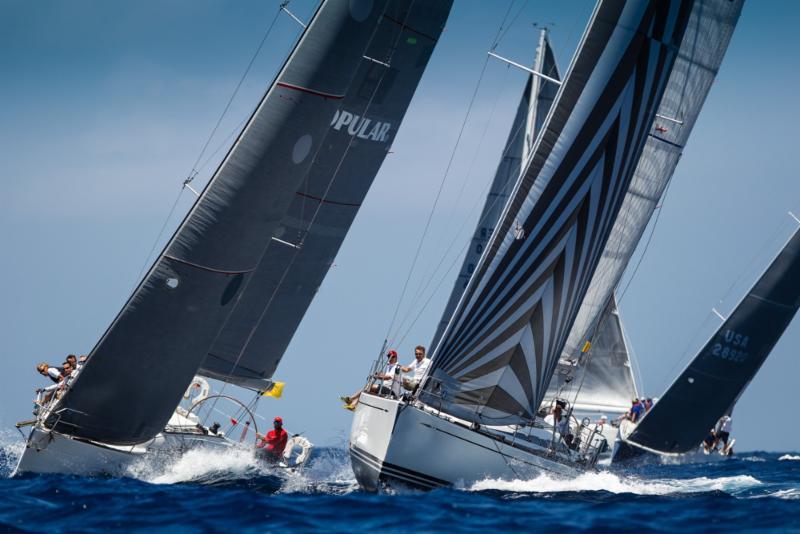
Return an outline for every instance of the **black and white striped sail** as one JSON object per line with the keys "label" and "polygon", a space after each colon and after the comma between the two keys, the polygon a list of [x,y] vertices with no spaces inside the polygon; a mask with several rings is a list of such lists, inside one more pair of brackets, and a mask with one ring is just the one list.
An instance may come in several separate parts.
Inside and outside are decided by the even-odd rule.
{"label": "black and white striped sail", "polygon": [[422,399],[460,417],[483,423],[524,423],[534,419],[629,186],[672,69],[693,2],[656,0],[639,2],[600,1],[534,148],[530,164],[518,181],[493,236],[435,353]]}
{"label": "black and white striped sail", "polygon": [[694,4],[675,64],[646,143],[621,209],[568,339],[565,351],[567,357],[577,359],[586,340],[594,339],[596,325],[639,242],[671,178],[721,64],[742,9],[743,0],[697,0]]}
{"label": "black and white striped sail", "polygon": [[667,453],[684,453],[696,449],[720,417],[731,412],[736,402],[755,375],[795,315],[800,305],[800,230],[796,232],[779,254],[726,320],[654,406],[629,435],[626,441],[656,451]]}
{"label": "black and white striped sail", "polygon": [[[450,296],[430,346],[436,347],[473,273],[501,215],[511,191],[520,175],[524,162],[528,159],[531,149],[557,93],[558,86],[537,76],[529,75],[525,88],[522,94],[512,126],[476,228]],[[551,78],[560,79],[554,55],[546,31],[542,29],[532,69]]]}
{"label": "black and white striped sail", "polygon": [[[612,296],[611,300],[601,316],[590,350],[577,360],[562,359],[553,376],[546,394],[544,404],[549,407],[555,398],[568,399],[574,410],[618,414],[628,412],[632,399],[638,397],[630,356],[616,299]],[[575,366],[585,369],[585,373],[576,372]]]}
{"label": "black and white striped sail", "polygon": [[323,1],[276,78],[217,171],[160,256],[91,353],[90,359],[47,423],[60,432],[120,445],[142,442],[160,433],[191,379],[203,362],[205,373],[256,388],[266,384],[335,255],[357,209],[388,150],[448,14],[451,2],[432,0]]}

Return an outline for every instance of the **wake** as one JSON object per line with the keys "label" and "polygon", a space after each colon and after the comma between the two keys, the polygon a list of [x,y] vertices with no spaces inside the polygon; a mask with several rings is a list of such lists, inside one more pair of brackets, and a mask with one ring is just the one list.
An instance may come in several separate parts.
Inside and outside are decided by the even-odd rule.
{"label": "wake", "polygon": [[497,490],[516,493],[537,493],[546,494],[570,492],[608,492],[614,494],[629,494],[659,496],[700,493],[719,491],[733,495],[761,485],[761,481],[749,475],[726,476],[714,478],[704,477],[685,479],[643,479],[631,476],[622,476],[608,472],[583,473],[576,478],[564,479],[541,475],[529,480],[520,480],[486,479],[473,484],[469,491],[478,491]]}

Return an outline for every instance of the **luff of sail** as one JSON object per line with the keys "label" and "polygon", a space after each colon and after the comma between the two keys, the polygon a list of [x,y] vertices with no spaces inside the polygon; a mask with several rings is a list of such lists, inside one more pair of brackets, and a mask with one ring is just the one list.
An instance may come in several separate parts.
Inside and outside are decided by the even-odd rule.
{"label": "luff of sail", "polygon": [[[515,117],[498,166],[469,247],[430,346],[436,347],[467,285],[469,278],[474,271],[501,215],[510,194],[530,153],[530,151],[553,102],[558,89],[557,85],[546,81],[537,76],[529,75],[517,109]],[[546,31],[542,29],[532,69],[555,79],[560,79],[554,55]]]}
{"label": "luff of sail", "polygon": [[[545,406],[555,398],[569,399],[574,409],[580,411],[623,413],[629,411],[631,399],[638,396],[629,353],[616,300],[613,296],[599,321],[597,332],[593,338],[590,350],[580,359],[575,362],[567,360],[564,373],[556,372],[551,380],[545,399]],[[585,366],[584,358],[589,360],[591,364],[585,367],[585,374],[575,373],[573,365]]]}
{"label": "luff of sail", "polygon": [[735,403],[762,365],[800,307],[800,231],[796,231],[775,259],[716,332],[630,434],[625,441],[653,450],[668,453],[684,453],[696,449],[720,417],[731,412]]}
{"label": "luff of sail", "polygon": [[677,1],[628,2],[600,1],[535,146],[531,162],[517,184],[497,228],[435,353],[421,400],[460,417],[476,422],[502,424],[528,423],[536,414],[623,200],[671,72],[693,2]]}
{"label": "luff of sail", "polygon": [[[397,0],[367,2],[323,2],[244,129],[181,225],[138,287],[92,351],[87,364],[46,423],[59,432],[114,444],[133,444],[145,441],[160,433],[189,382],[221,332],[233,320],[240,320],[232,314],[280,232],[304,182],[321,170],[314,165],[341,161],[330,153],[332,145],[344,161],[352,144],[340,142],[341,128],[356,129],[349,139],[356,143],[376,143],[384,152],[394,131],[373,128],[367,131],[363,118],[357,127],[334,118],[342,118],[344,101],[353,104],[352,94],[366,91],[364,99],[370,99],[370,90],[406,74],[390,66],[379,74],[365,68],[365,63],[386,62],[367,54],[381,52],[390,41],[400,48],[415,47],[423,64],[430,52],[416,43],[392,41],[411,29],[405,25],[410,6],[434,14],[442,24],[450,7],[448,2]],[[319,223],[335,226],[335,233],[343,233],[343,223],[326,220],[323,213]],[[377,170],[379,158],[372,157],[367,165]],[[337,176],[331,168],[328,175],[331,181]],[[364,116],[367,108],[358,102]]]}
{"label": "luff of sail", "polygon": [[[200,370],[201,374],[253,389],[264,390],[270,388],[272,376],[304,315],[328,271],[377,172],[387,154],[447,18],[451,2],[393,0],[388,3],[364,55],[379,61],[361,61],[351,90],[344,94],[320,149],[315,152],[313,163],[295,192],[289,208],[278,225],[274,236],[287,243],[272,241],[230,317],[211,348]],[[382,7],[377,5],[372,9],[380,11]]]}
{"label": "luff of sail", "polygon": [[[672,72],[646,143],[621,209],[570,334],[564,351],[567,356],[577,360],[585,341],[593,339],[598,321],[633,254],[674,172],[723,59],[743,6],[743,0],[696,0]],[[586,372],[592,373],[592,362]]]}

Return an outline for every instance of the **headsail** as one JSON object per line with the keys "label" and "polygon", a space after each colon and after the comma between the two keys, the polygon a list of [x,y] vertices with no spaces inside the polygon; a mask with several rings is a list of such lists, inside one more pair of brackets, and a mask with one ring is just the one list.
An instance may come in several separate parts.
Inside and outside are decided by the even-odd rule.
{"label": "headsail", "polygon": [[768,268],[702,349],[626,439],[630,443],[666,453],[684,453],[696,449],[720,417],[730,412],[737,400],[759,369],[800,307],[800,230],[797,230]]}
{"label": "headsail", "polygon": [[[501,215],[510,194],[532,149],[534,142],[549,111],[558,89],[557,85],[545,81],[537,76],[529,75],[507,140],[497,169],[469,247],[430,347],[436,347],[467,285],[469,278],[474,271]],[[537,50],[532,69],[555,79],[560,79],[554,55],[545,29],[541,31]]]}
{"label": "headsail", "polygon": [[[545,403],[556,398],[564,398],[570,400],[574,409],[596,412],[623,413],[629,411],[631,399],[638,396],[624,331],[615,298],[612,297],[599,321],[597,331],[593,339],[590,351],[578,360],[559,362],[559,368],[565,367],[563,374],[558,371],[554,374],[545,397]],[[590,360],[590,365],[585,366],[585,374],[572,372],[573,365],[584,366],[585,360]]]}
{"label": "headsail", "polygon": [[696,0],[672,71],[645,146],[622,206],[569,336],[564,352],[569,357],[577,359],[585,342],[596,336],[594,329],[640,240],[672,176],[717,73],[741,12],[743,0]]}
{"label": "headsail", "polygon": [[477,422],[506,424],[531,421],[537,411],[624,198],[669,77],[693,1],[658,1],[644,2],[601,1],[596,8],[580,46],[534,148],[531,161],[514,190],[498,226],[436,350],[422,399],[448,412]]}
{"label": "headsail", "polygon": [[[47,423],[60,432],[116,444],[135,444],[160,433],[185,389],[213,345],[219,349],[224,363],[232,354],[253,373],[246,376],[261,384],[282,354],[322,276],[354,216],[354,206],[338,206],[337,202],[359,203],[384,156],[449,11],[450,2],[398,0],[368,2],[323,2],[253,115],[201,195],[164,250],[91,353],[90,359]],[[269,327],[284,329],[264,346],[254,346],[251,342],[266,343],[260,336],[266,309],[277,297],[289,317]],[[302,215],[298,198],[311,199],[312,219]],[[286,303],[286,291],[298,293],[298,305]],[[308,285],[299,284],[296,278],[308,275]],[[297,257],[286,258],[284,247]]]}

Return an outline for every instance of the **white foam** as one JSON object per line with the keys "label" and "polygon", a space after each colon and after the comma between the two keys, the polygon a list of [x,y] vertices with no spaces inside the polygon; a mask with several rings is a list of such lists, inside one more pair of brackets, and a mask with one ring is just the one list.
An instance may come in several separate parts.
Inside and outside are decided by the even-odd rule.
{"label": "white foam", "polygon": [[218,449],[200,448],[190,450],[171,462],[153,462],[145,460],[129,468],[129,474],[134,477],[155,484],[170,484],[206,480],[212,477],[236,478],[248,475],[267,473],[269,467],[258,461],[251,450],[234,447],[223,452]]}
{"label": "white foam", "polygon": [[495,490],[529,493],[544,493],[604,491],[616,494],[625,493],[644,495],[661,495],[718,491],[729,493],[760,485],[760,481],[748,475],[743,475],[713,478],[703,477],[688,479],[660,479],[646,480],[635,477],[619,476],[609,472],[583,473],[576,478],[553,478],[546,475],[540,475],[530,480],[515,480],[487,479],[473,484],[470,491]]}
{"label": "white foam", "polygon": [[2,464],[0,464],[0,473],[9,476],[15,469],[25,449],[25,441],[18,432],[6,429],[0,430],[0,449],[2,449]]}
{"label": "white foam", "polygon": [[800,455],[796,455],[784,454],[786,455],[782,455],[779,459],[779,461],[800,461]]}

